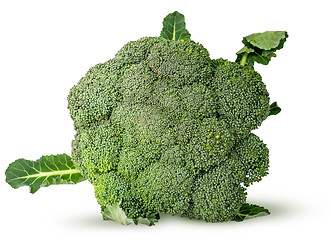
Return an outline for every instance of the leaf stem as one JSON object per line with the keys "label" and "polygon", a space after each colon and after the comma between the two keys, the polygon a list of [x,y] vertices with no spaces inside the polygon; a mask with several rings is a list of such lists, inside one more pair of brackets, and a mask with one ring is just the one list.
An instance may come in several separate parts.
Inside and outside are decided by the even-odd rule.
{"label": "leaf stem", "polygon": [[80,171],[76,169],[67,169],[69,170],[54,171],[44,172],[40,172],[36,174],[33,174],[25,176],[21,176],[13,178],[12,180],[21,179],[36,178],[54,176],[54,175],[59,176],[66,175],[70,174],[69,175],[80,173]]}
{"label": "leaf stem", "polygon": [[240,65],[245,66],[248,55],[248,52],[245,52],[242,57],[240,63]]}

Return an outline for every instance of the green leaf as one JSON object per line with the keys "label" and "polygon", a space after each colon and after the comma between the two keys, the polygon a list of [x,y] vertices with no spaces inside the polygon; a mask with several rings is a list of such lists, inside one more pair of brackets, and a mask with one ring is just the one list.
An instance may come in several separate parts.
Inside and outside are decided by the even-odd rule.
{"label": "green leaf", "polygon": [[252,68],[255,62],[265,65],[269,63],[272,57],[276,57],[275,51],[279,50],[279,49],[283,48],[285,42],[288,36],[287,32],[283,31],[267,31],[265,32],[252,34],[243,38],[244,47],[235,54],[237,54],[237,58],[235,62],[237,62],[244,66],[244,64],[248,66]]}
{"label": "green leaf", "polygon": [[271,104],[269,108],[269,114],[268,116],[272,115],[276,115],[281,112],[281,108],[277,105],[277,102],[275,102]]}
{"label": "green leaf", "polygon": [[255,205],[246,203],[242,205],[239,211],[233,220],[238,222],[242,221],[246,219],[254,218],[255,217],[262,216],[270,214],[269,210],[268,210],[263,207],[262,207]]}
{"label": "green leaf", "polygon": [[175,40],[173,41],[181,40],[190,39],[190,33],[186,30],[185,25],[186,27],[184,15],[180,14],[179,12],[175,11],[164,18],[163,24],[163,28],[161,32],[160,37],[164,38],[168,40]]}
{"label": "green leaf", "polygon": [[134,224],[134,220],[130,218],[127,217],[125,213],[120,206],[121,204],[121,200],[119,203],[111,205],[107,205],[106,207],[102,207],[102,212],[103,220],[111,220],[119,223],[123,225],[125,225]]}
{"label": "green leaf", "polygon": [[253,46],[264,50],[269,50],[273,49],[277,50],[282,48],[285,41],[288,36],[287,32],[283,31],[267,31],[265,32],[252,34],[244,38],[244,44],[249,47]]}
{"label": "green leaf", "polygon": [[136,225],[139,223],[151,226],[160,219],[159,214],[152,214],[148,216],[145,218],[140,217],[136,219],[128,218],[123,210],[120,205],[121,205],[121,200],[119,203],[111,205],[107,205],[106,207],[102,207],[102,212],[103,220],[111,220],[119,223],[123,225],[136,224]]}
{"label": "green leaf", "polygon": [[159,214],[152,214],[150,215],[145,218],[139,217],[136,221],[135,223],[137,224],[139,223],[144,224],[150,226],[154,225],[155,222],[159,222],[158,221],[160,218]]}
{"label": "green leaf", "polygon": [[44,187],[55,184],[74,184],[85,180],[80,173],[80,171],[75,168],[71,160],[70,156],[64,154],[55,155],[43,156],[39,159],[35,161],[28,160],[24,159],[19,159],[11,163],[6,170],[5,174],[6,176],[6,182],[14,188],[18,188],[22,186],[30,186],[30,193],[35,193],[39,188]]}

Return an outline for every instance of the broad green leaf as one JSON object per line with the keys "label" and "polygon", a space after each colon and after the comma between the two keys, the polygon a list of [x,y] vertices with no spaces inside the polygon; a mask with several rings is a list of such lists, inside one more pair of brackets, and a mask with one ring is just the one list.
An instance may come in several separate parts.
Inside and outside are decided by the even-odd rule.
{"label": "broad green leaf", "polygon": [[276,49],[274,50],[280,49],[283,47],[284,41],[285,43],[287,36],[288,38],[287,32],[283,31],[267,31],[265,32],[252,34],[244,38],[244,45],[252,47],[256,47],[260,49],[267,50]]}
{"label": "broad green leaf", "polygon": [[287,32],[283,31],[267,31],[265,32],[252,34],[243,38],[244,47],[236,53],[237,57],[236,61],[242,65],[246,65],[252,68],[255,62],[265,65],[269,63],[272,57],[276,57],[275,51],[282,48],[288,36]]}
{"label": "broad green leaf", "polygon": [[136,224],[140,223],[146,225],[151,226],[160,219],[159,214],[151,214],[151,215],[144,218],[140,217],[136,219],[128,218],[123,210],[120,205],[121,205],[121,200],[119,203],[111,205],[107,205],[106,207],[102,207],[102,212],[103,220],[111,220],[119,223],[123,225]]}
{"label": "broad green leaf", "polygon": [[281,108],[277,105],[277,102],[275,102],[271,104],[269,108],[269,116],[272,115],[276,115],[281,112]]}
{"label": "broad green leaf", "polygon": [[239,211],[233,220],[238,222],[242,221],[246,219],[254,218],[255,217],[262,216],[270,214],[269,210],[268,210],[263,207],[262,207],[255,205],[246,203],[242,205]]}
{"label": "broad green leaf", "polygon": [[6,177],[6,182],[16,189],[22,186],[30,186],[30,193],[35,193],[39,188],[44,187],[55,184],[74,184],[85,180],[80,173],[80,171],[75,168],[71,160],[70,156],[64,154],[55,155],[43,156],[39,159],[35,161],[28,160],[24,159],[19,159],[11,163],[8,167],[5,173]]}
{"label": "broad green leaf", "polygon": [[181,40],[190,39],[190,33],[186,30],[185,26],[186,26],[185,22],[184,15],[180,14],[179,12],[175,11],[164,18],[163,24],[163,28],[161,32],[160,37],[164,38],[168,40],[175,40],[173,41]]}

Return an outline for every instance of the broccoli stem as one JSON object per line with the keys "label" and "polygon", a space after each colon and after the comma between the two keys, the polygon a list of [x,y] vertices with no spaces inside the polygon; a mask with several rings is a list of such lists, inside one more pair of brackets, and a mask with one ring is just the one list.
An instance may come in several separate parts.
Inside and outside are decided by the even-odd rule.
{"label": "broccoli stem", "polygon": [[248,54],[247,52],[245,53],[244,53],[240,62],[240,65],[245,66]]}

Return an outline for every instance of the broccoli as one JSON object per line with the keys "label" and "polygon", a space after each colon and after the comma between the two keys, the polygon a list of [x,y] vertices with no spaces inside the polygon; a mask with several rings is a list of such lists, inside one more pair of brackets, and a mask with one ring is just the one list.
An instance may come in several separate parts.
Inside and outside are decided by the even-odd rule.
{"label": "broccoli", "polygon": [[[26,184],[36,191],[40,186],[64,183],[76,183],[86,179],[94,186],[96,198],[101,207],[104,220],[113,220],[123,224],[138,223],[153,225],[159,218],[160,213],[177,214],[209,222],[238,221],[260,214],[269,213],[267,209],[246,203],[246,188],[268,174],[269,162],[269,149],[252,131],[260,126],[268,116],[277,114],[281,110],[276,103],[270,104],[269,94],[260,74],[253,69],[254,63],[268,64],[275,51],[282,48],[288,34],[280,31],[252,34],[243,39],[244,47],[239,51],[235,62],[224,59],[211,59],[207,50],[200,44],[191,40],[189,32],[185,29],[184,16],[176,11],[164,19],[164,27],[159,37],[144,37],[128,43],[120,49],[113,59],[90,68],[86,74],[70,91],[68,98],[68,107],[76,132],[72,145],[71,159],[68,155],[45,156],[36,162],[20,159],[11,164],[6,171],[7,182],[15,188]],[[37,169],[33,172],[24,172],[24,176],[18,176],[17,169],[23,169],[27,167]],[[62,165],[60,176],[58,168],[52,170],[36,166],[49,165]]]}

